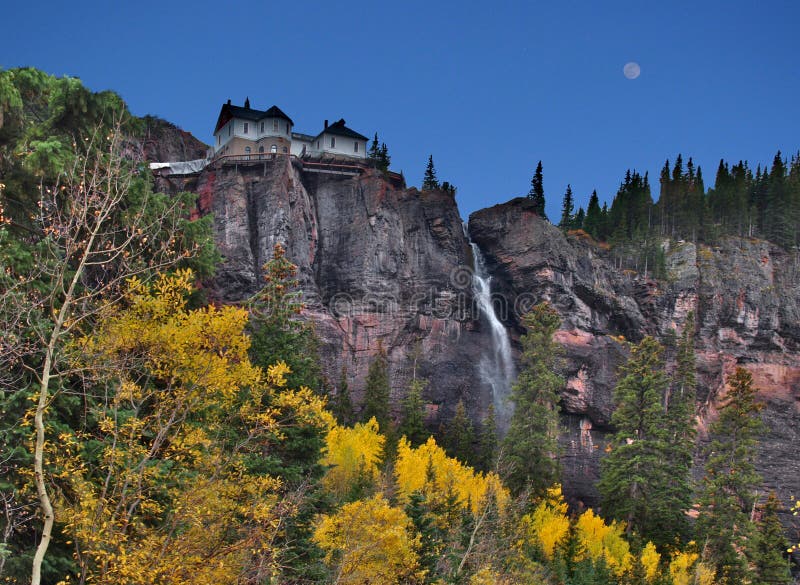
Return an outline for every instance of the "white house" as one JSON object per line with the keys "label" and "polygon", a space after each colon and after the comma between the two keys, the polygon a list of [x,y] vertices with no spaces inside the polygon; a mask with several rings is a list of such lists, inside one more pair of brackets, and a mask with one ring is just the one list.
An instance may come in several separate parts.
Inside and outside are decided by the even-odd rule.
{"label": "white house", "polygon": [[366,159],[368,138],[347,127],[343,118],[329,125],[325,120],[323,131],[315,136],[291,131],[294,126],[292,119],[275,105],[264,111],[250,108],[249,99],[246,99],[243,107],[232,105],[230,99],[222,106],[214,132],[214,156],[234,155],[273,154],[291,154],[297,156],[321,157],[327,155],[339,158]]}

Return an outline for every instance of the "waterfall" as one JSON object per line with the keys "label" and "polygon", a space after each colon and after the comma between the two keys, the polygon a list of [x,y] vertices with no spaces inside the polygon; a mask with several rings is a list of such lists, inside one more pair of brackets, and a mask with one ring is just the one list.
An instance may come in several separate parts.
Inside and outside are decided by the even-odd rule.
{"label": "waterfall", "polygon": [[513,409],[513,405],[509,399],[512,384],[516,374],[512,356],[509,336],[505,327],[496,315],[491,295],[491,278],[487,272],[483,255],[475,243],[470,242],[474,258],[473,289],[475,301],[479,310],[486,318],[491,328],[492,348],[480,357],[479,372],[482,380],[490,385],[498,430],[504,434],[508,427]]}

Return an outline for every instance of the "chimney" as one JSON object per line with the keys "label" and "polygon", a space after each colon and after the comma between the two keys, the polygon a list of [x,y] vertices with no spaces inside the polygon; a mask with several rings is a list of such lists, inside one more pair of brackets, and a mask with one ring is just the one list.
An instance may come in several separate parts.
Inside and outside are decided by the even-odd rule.
{"label": "chimney", "polygon": [[244,106],[246,109],[250,109],[250,107],[249,96],[247,96],[245,101]]}
{"label": "chimney", "polygon": [[329,124],[329,122],[326,118],[326,120],[324,120],[324,128],[327,129]]}
{"label": "chimney", "polygon": [[227,101],[227,105],[230,106],[231,104],[231,99],[228,99]]}

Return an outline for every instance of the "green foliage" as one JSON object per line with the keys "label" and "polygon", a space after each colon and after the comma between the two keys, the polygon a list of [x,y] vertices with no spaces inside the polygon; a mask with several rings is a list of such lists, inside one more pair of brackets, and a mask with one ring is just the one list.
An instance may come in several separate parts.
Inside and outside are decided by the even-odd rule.
{"label": "green foliage", "polygon": [[[690,400],[693,371],[693,357],[686,356],[683,360],[683,373],[678,376],[678,389],[672,411],[664,408],[669,381],[664,370],[663,347],[654,339],[646,336],[638,346],[632,347],[629,361],[620,369],[620,378],[614,391],[615,409],[611,419],[615,429],[608,454],[603,460],[598,488],[603,499],[603,509],[611,517],[625,522],[629,533],[633,531],[663,547],[686,534],[685,513],[690,503],[689,473],[691,468],[691,452],[686,442],[685,428],[691,424],[688,409],[678,396],[682,392]],[[691,343],[691,333],[686,333],[684,343]],[[691,353],[691,347],[684,347],[684,353]]]}
{"label": "green foliage", "polygon": [[754,585],[787,585],[791,583],[792,579],[786,554],[788,544],[783,527],[778,517],[780,502],[773,491],[760,510],[760,517],[756,523],[757,541],[753,552],[755,571]]}
{"label": "green foliage", "polygon": [[427,380],[416,378],[411,381],[409,389],[401,404],[401,415],[400,424],[398,428],[398,436],[406,436],[412,447],[416,447],[425,442],[430,434],[425,425],[425,403],[423,399],[423,392],[427,386]]}
{"label": "green foliage", "polygon": [[563,230],[568,230],[572,228],[574,219],[573,213],[574,207],[574,200],[570,184],[568,185],[562,202],[562,214],[558,225]]}
{"label": "green foliage", "polygon": [[439,189],[440,186],[437,177],[432,155],[430,155],[424,175],[421,190],[429,191]]}
{"label": "green foliage", "polygon": [[533,497],[543,496],[546,490],[559,479],[560,471],[558,460],[558,407],[559,393],[564,385],[564,379],[556,373],[560,348],[552,339],[561,322],[556,311],[545,302],[536,306],[522,318],[527,331],[521,340],[522,350],[519,375],[512,389],[511,399],[515,408],[511,419],[508,433],[503,444],[503,459],[500,468],[505,474],[505,480],[512,493],[519,494],[527,491]]}
{"label": "green foliage", "polygon": [[337,390],[331,401],[331,405],[332,411],[339,424],[344,425],[351,425],[355,420],[354,409],[347,379],[347,368],[343,365]]}
{"label": "green foliage", "polygon": [[388,171],[392,159],[388,153],[388,149],[385,143],[380,143],[377,132],[376,132],[367,155],[367,159],[378,169],[384,172]]}
{"label": "green foliage", "polygon": [[527,197],[533,202],[534,210],[538,216],[544,219],[547,219],[545,208],[545,197],[543,185],[543,172],[542,161],[540,160],[537,165],[536,169],[531,181],[531,188]]}
{"label": "green foliage", "polygon": [[498,446],[498,440],[496,419],[494,405],[489,405],[487,414],[481,426],[478,438],[477,462],[476,467],[485,472],[495,469]]}
{"label": "green foliage", "polygon": [[727,380],[728,391],[720,408],[718,417],[711,426],[710,433],[712,439],[707,449],[708,455],[703,482],[697,528],[701,541],[705,543],[704,558],[716,567],[718,582],[724,584],[742,583],[751,578],[750,561],[753,555],[754,527],[750,517],[756,498],[756,489],[762,480],[755,469],[756,450],[759,436],[763,428],[759,415],[760,405],[755,401],[756,391],[752,384],[752,376],[745,368],[739,367]]}
{"label": "green foliage", "polygon": [[390,407],[389,402],[391,390],[389,376],[387,355],[381,344],[377,354],[370,365],[365,383],[364,400],[359,418],[362,422],[366,422],[373,418],[377,421],[381,432],[387,433],[391,430]]}
{"label": "green foliage", "polygon": [[443,442],[449,456],[453,457],[465,464],[472,465],[475,458],[474,439],[474,431],[472,422],[468,414],[463,400],[459,400],[456,407],[454,415],[447,425]]}
{"label": "green foliage", "polygon": [[312,325],[298,319],[303,307],[296,277],[297,269],[286,257],[282,244],[276,244],[273,250],[273,258],[264,265],[264,287],[247,301],[251,316],[250,327],[252,339],[251,360],[262,368],[283,360],[291,369],[289,380],[293,387],[305,386],[320,392],[322,378],[318,355],[318,341]]}

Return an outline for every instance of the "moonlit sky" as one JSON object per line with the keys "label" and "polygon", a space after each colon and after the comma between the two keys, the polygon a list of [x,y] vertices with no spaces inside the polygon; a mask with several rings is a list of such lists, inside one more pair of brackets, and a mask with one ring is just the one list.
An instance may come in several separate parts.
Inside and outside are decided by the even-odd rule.
{"label": "moonlit sky", "polygon": [[[760,2],[728,1],[650,3],[641,1],[531,2],[439,2],[411,0],[402,2],[171,2],[106,2],[5,2],[2,10],[3,38],[0,67],[35,66],[53,74],[78,76],[93,90],[113,89],[121,94],[136,115],[154,114],[173,122],[209,143],[220,105],[229,98],[240,105],[248,95],[255,109],[277,104],[294,119],[296,132],[317,133],[326,119],[346,118],[348,126],[371,137],[376,130],[388,145],[394,170],[403,171],[410,185],[420,184],[429,153],[433,155],[439,178],[456,184],[461,215],[527,193],[537,160],[543,160],[548,215],[556,221],[566,184],[571,182],[577,204],[585,205],[593,187],[609,203],[628,167],[657,176],[664,161],[680,152],[702,166],[709,186],[720,158],[768,163],[779,148],[787,155],[800,149],[800,34],[800,3],[793,0]],[[633,61],[641,66],[641,76],[631,81],[622,74],[625,63]]]}

